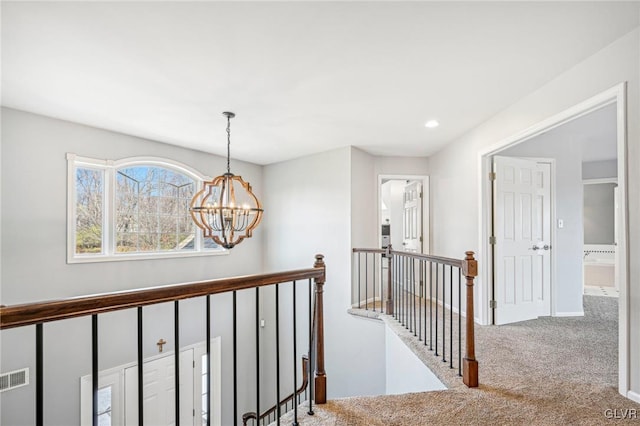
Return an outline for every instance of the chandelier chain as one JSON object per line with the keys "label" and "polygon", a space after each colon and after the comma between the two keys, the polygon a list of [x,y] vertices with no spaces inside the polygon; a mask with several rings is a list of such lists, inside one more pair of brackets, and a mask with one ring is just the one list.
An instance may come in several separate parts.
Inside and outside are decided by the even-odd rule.
{"label": "chandelier chain", "polygon": [[227,126],[226,130],[227,134],[227,173],[231,174],[230,173],[230,120],[231,116],[227,114]]}

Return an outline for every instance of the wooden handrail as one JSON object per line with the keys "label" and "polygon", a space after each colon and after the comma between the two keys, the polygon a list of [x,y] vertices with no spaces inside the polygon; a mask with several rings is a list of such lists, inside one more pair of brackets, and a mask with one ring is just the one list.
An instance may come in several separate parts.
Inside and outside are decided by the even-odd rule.
{"label": "wooden handrail", "polygon": [[354,248],[351,250],[355,253],[378,253],[394,255],[399,255],[411,258],[422,260],[430,261],[455,267],[462,268],[463,260],[439,256],[436,256],[427,254],[402,251],[378,249]]}
{"label": "wooden handrail", "polygon": [[[307,355],[302,355],[302,382],[300,386],[296,391],[280,401],[279,405],[288,404],[288,402],[304,392],[308,385],[309,381],[308,364],[308,360],[309,360]],[[248,412],[242,415],[243,425],[246,425],[250,419],[256,419],[256,412]],[[261,414],[259,421],[266,417],[277,411],[278,403],[272,407]],[[294,400],[294,404],[296,403]]]}
{"label": "wooden handrail", "polygon": [[388,250],[382,249],[376,249],[358,248],[354,248],[351,250],[355,253],[386,253],[387,251]]}
{"label": "wooden handrail", "polygon": [[0,308],[0,329],[6,329],[109,312],[125,309],[215,294],[270,285],[297,280],[310,279],[321,280],[324,284],[325,276],[324,263],[317,266],[317,261],[313,268],[295,270],[283,272],[251,275],[180,284],[171,285],[76,297],[71,298],[8,306]]}

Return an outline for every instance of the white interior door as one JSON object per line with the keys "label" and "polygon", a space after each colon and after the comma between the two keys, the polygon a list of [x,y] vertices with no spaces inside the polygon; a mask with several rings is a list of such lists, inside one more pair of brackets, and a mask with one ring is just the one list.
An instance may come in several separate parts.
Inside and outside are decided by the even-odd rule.
{"label": "white interior door", "polygon": [[[150,425],[164,426],[175,425],[175,383],[174,356],[167,356],[144,362],[143,380],[144,392],[144,423]],[[195,421],[194,390],[194,353],[193,348],[180,352],[180,425],[194,425]],[[137,402],[138,394],[137,366],[125,368],[125,425],[138,425],[138,406]]]}
{"label": "white interior door", "polygon": [[494,161],[494,234],[495,238],[494,261],[494,270],[495,324],[503,324],[537,318],[551,313],[550,283],[551,279],[551,219],[550,164],[524,159],[495,156]]}
{"label": "white interior door", "polygon": [[403,235],[403,250],[413,252],[422,252],[422,184],[418,181],[410,181],[404,188],[404,196]]}

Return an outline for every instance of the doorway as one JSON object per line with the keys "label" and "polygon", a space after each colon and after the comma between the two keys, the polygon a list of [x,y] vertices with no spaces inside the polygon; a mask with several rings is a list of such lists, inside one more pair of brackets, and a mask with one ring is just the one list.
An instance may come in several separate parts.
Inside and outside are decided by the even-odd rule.
{"label": "doorway", "polygon": [[[616,219],[619,206],[619,190],[615,173],[617,166],[617,159],[585,163],[583,168],[584,220],[584,252],[583,257],[584,283],[583,294],[608,297],[619,297],[619,283],[615,260],[617,253],[619,227]],[[599,177],[593,179],[594,173]]]}
{"label": "doorway", "polygon": [[[138,400],[137,363],[130,363],[105,370],[99,372],[98,395],[98,426],[138,425]],[[171,425],[175,422],[175,406],[174,353],[170,351],[144,359],[144,424]],[[206,400],[207,396],[206,379],[208,373],[206,347],[205,342],[184,347],[180,352],[180,425],[207,425]],[[221,354],[220,337],[216,337],[211,340],[211,425],[221,425]],[[81,425],[88,425],[92,423],[92,380],[91,375],[81,377]]]}
{"label": "doorway", "polygon": [[[627,203],[626,160],[626,84],[622,83],[610,89],[496,144],[480,153],[480,196],[481,200],[480,219],[480,234],[481,242],[478,255],[481,264],[478,290],[480,318],[483,324],[491,324],[493,308],[499,309],[494,302],[491,286],[495,272],[492,243],[492,212],[491,197],[492,183],[487,177],[491,171],[491,158],[499,152],[502,156],[505,150],[561,127],[598,110],[608,107],[614,110],[615,148],[617,155],[617,174],[619,178],[619,205],[617,221],[620,226],[616,260],[616,269],[619,273],[617,278],[620,291],[618,310],[619,315],[618,364],[619,392],[628,398],[629,382],[629,314],[627,304],[629,282],[627,274],[628,255],[626,207]],[[556,208],[552,215],[552,245],[556,250],[551,250],[552,282],[562,282],[562,286],[558,285],[551,288],[552,315],[561,316],[569,316],[582,315],[580,311],[573,312],[557,305],[564,299],[559,292],[566,285],[582,287],[582,280],[566,280],[559,275],[557,254],[566,250],[578,250],[582,253],[583,237],[582,218],[567,221],[563,213]],[[573,247],[559,245],[557,239],[560,230],[566,236],[577,239]],[[570,191],[567,196],[571,198],[578,197],[573,203],[582,207],[582,191],[580,186],[573,195]],[[582,260],[580,255],[576,262],[581,266]],[[557,200],[563,199],[558,193]],[[558,165],[558,170],[565,170]]]}
{"label": "doorway", "polygon": [[386,248],[390,243],[394,250],[421,253],[429,253],[429,176],[401,175],[380,175],[378,181],[378,197],[379,201],[378,222],[378,233],[380,240],[380,248]]}

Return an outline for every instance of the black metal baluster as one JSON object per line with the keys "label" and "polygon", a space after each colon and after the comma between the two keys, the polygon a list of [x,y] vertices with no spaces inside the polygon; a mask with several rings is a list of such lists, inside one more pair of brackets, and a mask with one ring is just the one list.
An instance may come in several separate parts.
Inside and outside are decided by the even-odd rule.
{"label": "black metal baluster", "polygon": [[407,279],[408,272],[407,274],[407,269],[408,258],[404,257],[403,262],[403,276],[402,280],[403,284],[403,318],[404,324],[406,329],[408,329],[408,320],[407,309],[408,305],[407,292],[407,284],[408,278]]}
{"label": "black metal baluster", "polygon": [[428,302],[427,295],[427,285],[429,280],[428,277],[428,269],[427,264],[428,266],[429,261],[425,261],[424,264],[423,275],[424,283],[423,287],[424,303],[425,303],[424,308],[424,344],[426,347],[427,343],[427,307],[426,303]]}
{"label": "black metal baluster", "polygon": [[180,355],[179,332],[179,303],[176,299],[174,302],[174,333],[175,349],[174,353],[175,385],[175,425],[178,426],[180,425],[180,389],[179,385],[180,381],[180,361],[179,359]]}
{"label": "black metal baluster", "polygon": [[280,348],[279,341],[279,284],[275,284],[275,288],[276,306],[275,310],[276,322],[275,326],[276,328],[275,332],[276,336],[276,403],[277,411],[276,415],[277,419],[277,425],[280,425],[281,410],[280,399],[280,356],[279,352]]}
{"label": "black metal baluster", "polygon": [[137,360],[138,368],[137,372],[138,390],[137,402],[138,406],[138,426],[144,426],[144,401],[143,393],[144,388],[143,381],[143,317],[142,307],[137,307]]}
{"label": "black metal baluster", "polygon": [[308,395],[309,409],[307,414],[312,415],[314,414],[313,407],[313,381],[312,377],[313,365],[313,338],[314,334],[313,323],[313,308],[312,297],[313,291],[312,280],[310,279],[308,280],[309,288],[308,300],[309,310],[309,338],[308,365],[307,369],[308,375],[308,387],[309,391]]}
{"label": "black metal baluster", "polygon": [[453,267],[451,264],[449,269],[450,299],[450,304],[449,308],[450,324],[449,326],[450,330],[450,368],[453,369]]}
{"label": "black metal baluster", "polygon": [[294,420],[293,425],[298,426],[298,406],[296,403],[295,396],[297,392],[297,369],[296,365],[297,361],[297,334],[296,309],[297,305],[296,300],[296,281],[293,281],[293,390]]}
{"label": "black metal baluster", "polygon": [[98,318],[95,313],[92,317],[92,426],[98,426],[98,401],[99,381],[98,358]]}
{"label": "black metal baluster", "polygon": [[453,368],[453,265],[449,265],[449,362],[450,360],[449,368]]}
{"label": "black metal baluster", "polygon": [[393,305],[394,303],[393,316],[397,321],[399,317],[399,304],[397,284],[398,284],[398,271],[400,267],[397,256],[394,254],[392,254],[392,262],[395,266],[393,269],[393,278],[392,276],[393,281],[392,285],[393,289]]}
{"label": "black metal baluster", "polygon": [[410,278],[409,265],[409,259],[407,256],[405,259],[405,276],[404,281],[405,287],[404,291],[405,309],[405,317],[406,327],[409,331],[410,321],[410,311],[409,288],[409,282]]}
{"label": "black metal baluster", "polygon": [[429,325],[430,329],[429,336],[430,343],[429,344],[429,350],[433,350],[433,282],[434,284],[433,262],[430,262],[429,266],[430,272],[430,277],[429,288],[430,292],[429,303]]}
{"label": "black metal baluster", "polygon": [[446,310],[446,277],[445,264],[442,264],[442,281],[443,285],[442,296],[442,362],[446,362],[446,330],[445,331],[446,324],[446,320],[445,316]]}
{"label": "black metal baluster", "polygon": [[413,306],[411,296],[413,292],[413,288],[414,282],[412,274],[413,270],[413,258],[407,258],[407,298],[408,308],[407,317],[409,328],[409,332],[412,332],[413,328]]}
{"label": "black metal baluster", "polygon": [[458,268],[459,273],[458,276],[458,371],[458,376],[462,377],[462,372],[461,363],[462,359],[461,354],[461,343],[462,339],[461,328],[461,278],[462,272],[460,268]]}
{"label": "black metal baluster", "polygon": [[400,273],[399,282],[399,287],[400,307],[400,315],[401,323],[404,327],[405,322],[404,311],[404,257],[400,257],[400,261],[401,265],[399,273]]}
{"label": "black metal baluster", "polygon": [[413,257],[411,260],[411,286],[412,292],[411,296],[412,300],[412,326],[414,334],[414,337],[417,337],[416,322],[416,296],[415,289],[416,285],[415,274],[415,260]]}
{"label": "black metal baluster", "polygon": [[396,291],[397,293],[395,301],[397,305],[397,318],[398,322],[402,323],[402,295],[401,291],[402,285],[402,258],[398,255],[396,257],[397,261],[396,276],[397,274],[396,285]]}
{"label": "black metal baluster", "polygon": [[210,295],[206,295],[206,321],[207,325],[206,330],[206,340],[207,378],[207,384],[206,382],[207,390],[206,408],[207,418],[207,426],[210,426],[211,420],[211,353],[211,314]]}
{"label": "black metal baluster", "polygon": [[422,279],[423,273],[423,265],[424,261],[420,259],[419,264],[419,284],[418,307],[418,341],[422,341],[422,304],[423,296],[422,298],[423,286],[424,288]]}
{"label": "black metal baluster", "polygon": [[256,287],[255,312],[255,329],[256,351],[256,418],[259,423],[260,415],[260,355],[259,357],[260,352],[259,323],[260,323],[259,312],[259,287]]}
{"label": "black metal baluster", "polygon": [[44,414],[44,356],[43,333],[43,324],[39,322],[36,326],[36,411],[36,426],[43,426]]}
{"label": "black metal baluster", "polygon": [[368,253],[365,253],[365,310],[368,310],[368,261]]}
{"label": "black metal baluster", "polygon": [[376,298],[375,294],[376,288],[376,255],[374,252],[372,255],[373,265],[372,269],[373,277],[372,291],[373,301],[373,311],[376,312]]}
{"label": "black metal baluster", "polygon": [[380,286],[380,300],[381,304],[380,313],[384,313],[385,306],[384,289],[384,279],[385,275],[388,279],[388,272],[386,275],[383,270],[384,259],[384,255],[382,253],[379,260],[379,268],[380,276],[379,274],[380,280],[379,278]]}
{"label": "black metal baluster", "polygon": [[436,271],[435,278],[436,282],[435,283],[435,340],[435,356],[438,356],[438,341],[437,343],[438,337],[438,289],[439,277],[438,273],[439,269],[438,270],[438,265],[436,262],[435,271]]}
{"label": "black metal baluster", "polygon": [[237,296],[236,291],[233,291],[232,305],[233,327],[233,382],[234,396],[233,400],[234,412],[234,425],[238,426],[237,425],[238,421],[238,398],[237,375]]}
{"label": "black metal baluster", "polygon": [[357,269],[358,273],[358,291],[357,295],[358,303],[358,307],[360,310],[361,306],[361,302],[360,304],[361,296],[361,257],[362,253],[358,253],[357,256],[358,265]]}

